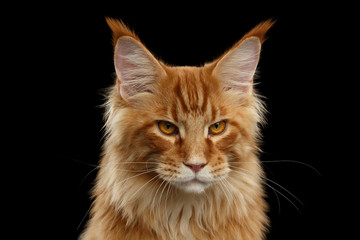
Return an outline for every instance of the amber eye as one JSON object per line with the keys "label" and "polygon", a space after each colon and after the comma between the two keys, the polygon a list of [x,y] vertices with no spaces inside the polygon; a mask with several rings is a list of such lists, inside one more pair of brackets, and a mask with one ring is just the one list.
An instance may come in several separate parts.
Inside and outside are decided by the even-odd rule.
{"label": "amber eye", "polygon": [[220,121],[213,124],[209,127],[209,134],[213,135],[217,135],[222,133],[222,131],[223,133],[226,127],[226,121],[222,120],[224,121]]}
{"label": "amber eye", "polygon": [[158,124],[158,126],[161,132],[167,135],[170,135],[177,134],[178,129],[177,128],[175,125],[169,122],[165,121],[159,121]]}

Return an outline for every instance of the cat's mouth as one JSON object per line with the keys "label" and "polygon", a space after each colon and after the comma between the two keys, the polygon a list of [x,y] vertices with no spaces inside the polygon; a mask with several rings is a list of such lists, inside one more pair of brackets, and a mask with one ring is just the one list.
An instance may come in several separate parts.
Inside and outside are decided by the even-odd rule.
{"label": "cat's mouth", "polygon": [[188,181],[177,182],[176,185],[178,187],[186,192],[191,193],[200,193],[204,192],[206,188],[210,186],[210,184],[209,182],[205,182],[200,180],[195,176],[194,178]]}

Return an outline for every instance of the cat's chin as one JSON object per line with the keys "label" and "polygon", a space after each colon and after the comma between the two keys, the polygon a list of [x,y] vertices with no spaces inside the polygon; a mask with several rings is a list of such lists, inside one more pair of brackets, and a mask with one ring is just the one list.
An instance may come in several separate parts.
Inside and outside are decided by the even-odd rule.
{"label": "cat's chin", "polygon": [[188,193],[192,193],[199,194],[204,192],[206,188],[210,186],[210,183],[203,182],[196,179],[193,180],[176,184],[180,189]]}

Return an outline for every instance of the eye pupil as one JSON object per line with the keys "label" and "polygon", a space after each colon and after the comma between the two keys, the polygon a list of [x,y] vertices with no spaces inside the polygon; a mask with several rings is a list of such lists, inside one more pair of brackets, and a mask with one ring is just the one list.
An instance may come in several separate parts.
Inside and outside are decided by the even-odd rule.
{"label": "eye pupil", "polygon": [[209,134],[214,135],[218,135],[225,131],[226,125],[226,121],[222,120],[224,121],[220,121],[213,124],[209,127]]}
{"label": "eye pupil", "polygon": [[173,124],[169,122],[165,121],[159,121],[158,123],[158,127],[161,132],[167,135],[172,135],[177,133],[177,127]]}

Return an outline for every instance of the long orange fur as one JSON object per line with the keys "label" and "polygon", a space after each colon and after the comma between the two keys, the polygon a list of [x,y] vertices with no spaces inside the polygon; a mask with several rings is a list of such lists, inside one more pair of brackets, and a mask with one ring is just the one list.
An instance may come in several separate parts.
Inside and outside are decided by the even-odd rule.
{"label": "long orange fur", "polygon": [[[223,91],[220,78],[212,73],[222,58],[249,38],[258,38],[262,44],[265,39],[265,34],[272,25],[273,21],[265,21],[254,28],[230,49],[216,60],[201,67],[179,67],[169,66],[157,60],[164,73],[156,81],[151,94],[144,94],[133,100],[124,99],[119,90],[122,82],[119,78],[108,93],[108,100],[106,104],[106,140],[103,147],[103,155],[93,191],[93,202],[89,220],[80,240],[135,240],[139,239],[178,240],[204,240],[208,239],[259,240],[264,239],[269,223],[266,213],[268,207],[264,199],[265,195],[263,185],[264,173],[258,158],[260,134],[258,125],[263,122],[264,107],[254,91],[245,99]],[[180,165],[194,154],[205,158],[214,175],[227,171],[226,178],[213,184],[201,193],[187,193],[158,176],[164,174],[176,177]],[[162,136],[155,126],[156,120],[164,120],[175,123],[182,123],[186,133],[185,137]],[[145,48],[137,36],[120,21],[112,19],[106,19],[113,33],[114,47],[120,38],[129,37],[136,41]],[[204,123],[220,120],[227,119],[228,125],[225,133],[213,138],[203,138]]]}

